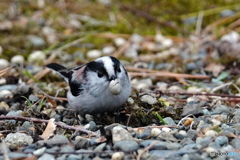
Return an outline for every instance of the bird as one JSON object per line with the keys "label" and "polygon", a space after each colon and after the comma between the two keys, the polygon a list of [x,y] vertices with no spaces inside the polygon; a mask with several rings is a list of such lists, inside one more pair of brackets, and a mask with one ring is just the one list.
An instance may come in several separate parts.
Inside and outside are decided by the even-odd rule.
{"label": "bird", "polygon": [[96,114],[100,114],[106,112],[114,112],[121,108],[122,105],[126,102],[129,97],[131,93],[131,83],[130,78],[126,70],[117,58],[109,56],[105,56],[96,59],[87,63],[70,68],[67,68],[57,63],[51,63],[46,65],[46,67],[56,72],[68,83],[70,88],[67,93],[67,98],[70,105],[72,107],[80,114],[83,115],[89,114],[91,115]]}

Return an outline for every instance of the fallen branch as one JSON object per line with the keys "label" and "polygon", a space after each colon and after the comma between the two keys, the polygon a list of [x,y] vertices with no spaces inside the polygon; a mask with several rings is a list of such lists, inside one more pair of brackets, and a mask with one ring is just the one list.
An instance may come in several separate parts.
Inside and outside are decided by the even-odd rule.
{"label": "fallen branch", "polygon": [[[17,116],[0,116],[0,119],[11,120],[15,119],[13,120],[28,121],[38,123],[47,123],[50,121],[48,120],[40,119],[27,117]],[[67,129],[81,132],[89,134],[93,136],[97,136],[97,134],[91,131],[81,128],[79,128],[72,126],[67,125],[61,122],[55,122],[53,123],[59,127]]]}

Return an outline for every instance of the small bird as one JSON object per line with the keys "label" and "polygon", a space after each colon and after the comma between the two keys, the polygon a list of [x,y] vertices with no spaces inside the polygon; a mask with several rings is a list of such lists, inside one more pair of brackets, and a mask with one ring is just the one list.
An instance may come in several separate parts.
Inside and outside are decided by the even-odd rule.
{"label": "small bird", "polygon": [[118,59],[110,56],[104,56],[85,64],[71,68],[67,68],[57,63],[52,63],[45,66],[55,71],[60,74],[69,85],[70,89],[67,94],[68,101],[71,106],[75,108],[78,113],[82,115],[89,114],[96,114],[106,112],[113,112],[120,108],[127,100],[131,93],[131,86],[130,79],[127,72]]}

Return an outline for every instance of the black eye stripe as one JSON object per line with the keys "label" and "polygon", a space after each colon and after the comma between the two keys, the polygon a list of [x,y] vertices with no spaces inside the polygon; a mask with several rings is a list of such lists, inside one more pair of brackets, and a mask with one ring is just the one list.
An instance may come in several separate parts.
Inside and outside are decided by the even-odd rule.
{"label": "black eye stripe", "polygon": [[107,72],[102,62],[101,61],[97,62],[95,61],[91,61],[93,62],[89,62],[87,65],[87,70],[89,70],[97,73],[100,78],[104,76],[105,76],[109,77],[108,76]]}
{"label": "black eye stripe", "polygon": [[114,57],[110,57],[113,62],[114,66],[113,65],[115,73],[116,74],[117,72],[121,72],[120,65],[120,64],[119,60]]}

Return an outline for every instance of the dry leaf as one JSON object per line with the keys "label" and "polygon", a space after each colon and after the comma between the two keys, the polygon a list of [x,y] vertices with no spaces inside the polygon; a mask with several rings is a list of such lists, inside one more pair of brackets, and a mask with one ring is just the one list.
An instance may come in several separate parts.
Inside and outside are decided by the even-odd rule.
{"label": "dry leaf", "polygon": [[219,74],[220,72],[221,74],[222,70],[226,67],[220,64],[212,63],[211,63],[205,67],[205,70],[213,73],[213,74],[216,78]]}
{"label": "dry leaf", "polygon": [[55,119],[53,118],[51,118],[48,123],[46,128],[42,135],[40,137],[44,139],[44,140],[48,140],[50,136],[51,137],[52,136],[54,131],[55,131],[56,127],[56,125],[54,123]]}

